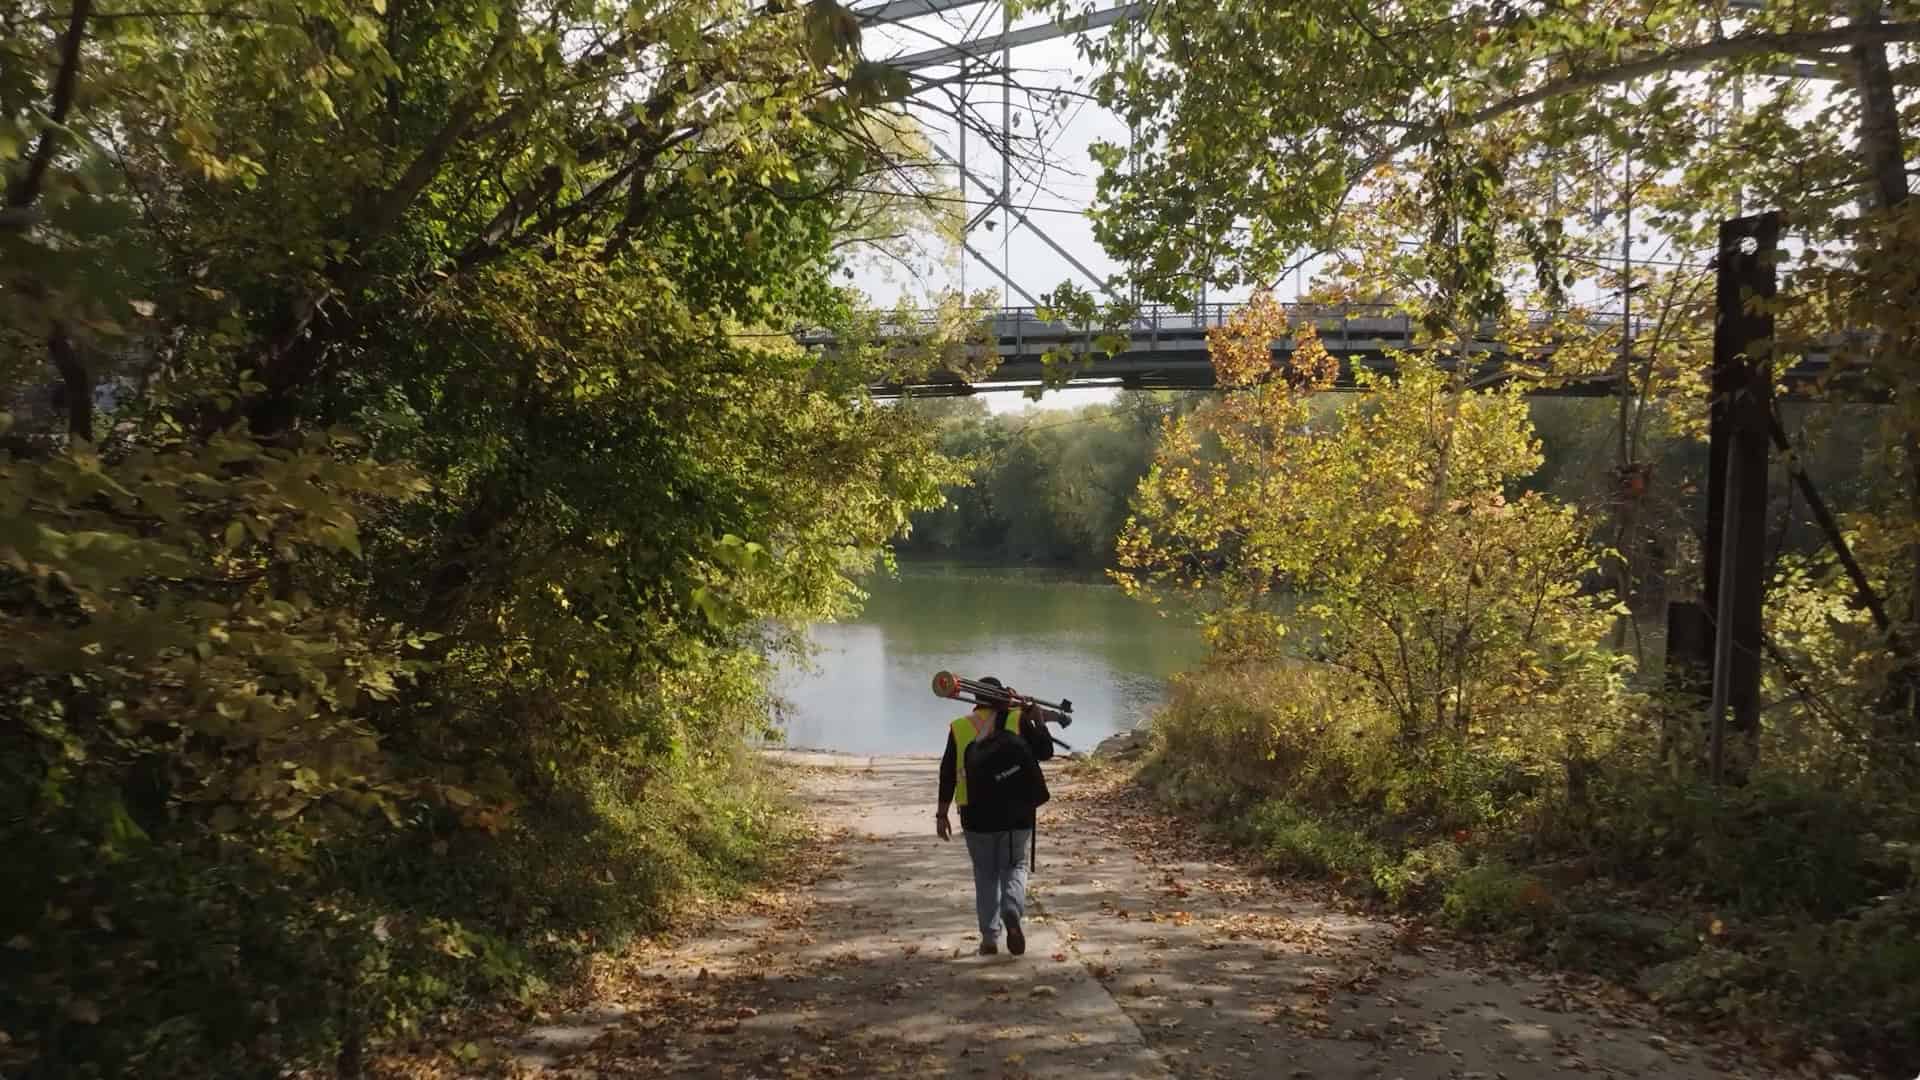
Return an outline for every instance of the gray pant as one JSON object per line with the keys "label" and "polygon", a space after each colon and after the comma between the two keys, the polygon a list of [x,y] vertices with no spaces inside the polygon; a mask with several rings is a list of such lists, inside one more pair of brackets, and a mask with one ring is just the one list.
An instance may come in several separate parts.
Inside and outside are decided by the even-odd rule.
{"label": "gray pant", "polygon": [[1004,912],[1024,921],[1029,848],[1033,831],[1026,829],[998,832],[964,832],[974,876],[976,908],[983,941],[998,943]]}

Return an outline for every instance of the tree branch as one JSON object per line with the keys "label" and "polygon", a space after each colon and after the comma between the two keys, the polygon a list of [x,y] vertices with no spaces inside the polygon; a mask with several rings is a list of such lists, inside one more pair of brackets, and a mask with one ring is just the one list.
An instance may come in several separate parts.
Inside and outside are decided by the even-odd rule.
{"label": "tree branch", "polygon": [[1469,114],[1457,124],[1425,124],[1412,127],[1381,156],[1389,157],[1433,138],[1447,127],[1475,127],[1566,94],[1620,84],[1653,75],[1699,68],[1717,62],[1774,54],[1789,55],[1840,47],[1920,41],[1920,22],[1854,24],[1829,30],[1746,34],[1711,41],[1612,66],[1577,72],[1549,81],[1529,91],[1486,106]]}
{"label": "tree branch", "polygon": [[484,85],[516,36],[517,23],[507,23],[495,39],[476,76],[475,83],[464,100],[455,106],[448,121],[429,141],[394,185],[371,201],[362,215],[361,225],[368,237],[377,238],[393,227],[411,204],[439,172],[447,156],[467,133],[486,98]]}
{"label": "tree branch", "polygon": [[1770,433],[1773,443],[1782,454],[1791,476],[1802,492],[1817,523],[1828,540],[1856,590],[1858,599],[1870,612],[1878,629],[1887,636],[1896,653],[1905,652],[1884,605],[1863,569],[1853,555],[1843,532],[1803,466],[1776,412],[1770,416]]}
{"label": "tree branch", "polygon": [[[510,196],[488,225],[464,247],[451,263],[460,271],[470,270],[508,250],[516,224],[543,199],[559,195],[565,176],[556,168],[545,169],[536,183]],[[575,170],[595,165],[624,149],[633,147],[664,123],[680,99],[678,79],[666,79],[640,110],[640,116],[616,132],[603,133],[576,147],[573,160]],[[679,138],[657,138],[632,162],[620,170],[636,186],[664,152],[685,139],[686,134]],[[709,63],[696,69],[704,85],[718,72]],[[576,200],[576,206],[611,189],[604,185]],[[636,212],[635,199],[629,198],[629,218]],[[550,219],[563,211],[557,206],[546,215]]]}
{"label": "tree branch", "polygon": [[[265,342],[257,368],[267,392],[247,409],[257,434],[277,430],[286,421],[283,399],[293,390],[303,371],[296,358],[315,352],[309,332],[327,298],[352,288],[354,275],[345,269],[356,262],[355,256],[392,229],[444,165],[446,158],[465,136],[486,99],[485,85],[519,31],[517,21],[504,24],[476,72],[468,94],[452,108],[449,119],[428,141],[390,188],[369,197],[349,220],[359,233],[348,252],[328,266],[323,283],[295,298],[282,326]],[[211,419],[222,426],[230,419],[222,412]]]}
{"label": "tree branch", "polygon": [[51,162],[56,140],[70,110],[75,92],[87,19],[91,11],[92,0],[74,0],[67,29],[63,37],[61,66],[55,81],[48,126],[42,133],[26,170],[8,192],[8,208],[18,210],[31,206],[38,198]]}

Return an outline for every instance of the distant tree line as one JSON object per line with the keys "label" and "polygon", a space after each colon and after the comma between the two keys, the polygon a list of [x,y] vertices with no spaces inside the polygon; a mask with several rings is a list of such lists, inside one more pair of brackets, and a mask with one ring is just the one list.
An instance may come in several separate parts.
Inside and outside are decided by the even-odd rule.
{"label": "distant tree line", "polygon": [[910,533],[896,545],[901,554],[1003,563],[1108,566],[1112,560],[1116,539],[1127,518],[1129,500],[1151,461],[1162,421],[1205,400],[1199,393],[1121,392],[1114,402],[1069,410],[1028,409],[1023,413],[993,413],[980,397],[927,399],[903,405],[934,420],[942,453],[967,461],[973,469],[971,483],[947,488],[945,506],[913,515]]}
{"label": "distant tree line", "polygon": [[[904,405],[933,421],[942,453],[964,460],[972,470],[970,482],[945,489],[946,505],[913,515],[911,532],[895,546],[902,555],[996,563],[1110,567],[1136,488],[1149,469],[1162,424],[1170,417],[1211,407],[1213,392],[1123,392],[1112,402],[1076,408],[994,413],[980,397],[923,399]],[[1535,397],[1527,408],[1544,461],[1538,471],[1515,485],[1585,507],[1599,521],[1618,499],[1639,499],[1642,524],[1632,557],[1641,565],[1633,607],[1657,619],[1674,577],[1697,570],[1707,458],[1705,441],[1663,411],[1651,434],[1643,474],[1623,476],[1615,461],[1612,399]],[[1858,422],[1861,407],[1823,403],[1784,406],[1787,423],[1811,446],[1806,462],[1839,507],[1866,509],[1876,500],[1873,468],[1863,468],[1872,426]],[[1781,529],[1780,552],[1816,550],[1821,539],[1794,509],[1792,488],[1783,474],[1774,476],[1774,518]],[[1342,394],[1316,406],[1326,412]]]}

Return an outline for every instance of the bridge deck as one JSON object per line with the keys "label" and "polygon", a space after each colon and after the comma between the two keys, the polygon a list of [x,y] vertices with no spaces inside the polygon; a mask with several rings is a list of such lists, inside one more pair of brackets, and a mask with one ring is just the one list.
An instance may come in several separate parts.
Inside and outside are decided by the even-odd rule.
{"label": "bridge deck", "polygon": [[[1093,361],[1074,376],[1073,385],[1138,389],[1212,388],[1215,384],[1206,346],[1207,331],[1224,324],[1240,304],[1208,304],[1186,313],[1167,307],[1148,307],[1128,328],[1129,346],[1113,357],[1093,353]],[[1100,332],[1061,321],[1042,319],[1034,308],[999,309],[986,320],[986,333],[979,347],[997,353],[1000,365],[989,375],[971,384],[951,372],[937,372],[912,384],[881,384],[870,388],[876,397],[969,395],[977,392],[1020,390],[1043,381],[1043,355],[1062,346],[1089,353]],[[1382,306],[1284,305],[1293,324],[1313,323],[1324,346],[1341,364],[1336,388],[1354,388],[1356,371],[1390,372],[1394,365],[1388,353],[1419,348],[1416,325],[1408,315]],[[1468,348],[1475,376],[1496,379],[1511,354],[1487,324]],[[1556,381],[1530,392],[1553,395],[1593,396],[1614,394],[1616,376],[1611,373]],[[1826,374],[1830,365],[1825,355],[1804,356],[1785,376],[1789,385],[1812,385]],[[1587,320],[1588,329],[1618,331],[1620,316],[1603,314]],[[892,328],[903,337],[925,332],[935,324],[929,315],[924,321]],[[1297,342],[1289,336],[1273,343],[1276,360],[1290,355]],[[800,335],[802,343],[832,345],[830,335]],[[1544,313],[1532,320],[1539,326],[1548,319]]]}

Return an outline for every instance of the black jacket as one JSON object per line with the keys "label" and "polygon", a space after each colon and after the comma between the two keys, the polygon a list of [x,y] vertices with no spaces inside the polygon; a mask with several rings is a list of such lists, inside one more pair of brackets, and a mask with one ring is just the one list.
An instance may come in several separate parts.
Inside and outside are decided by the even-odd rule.
{"label": "black jacket", "polygon": [[[1031,769],[1044,790],[1044,774],[1040,771],[1038,763],[1053,757],[1054,744],[1042,721],[1032,719],[1032,710],[1021,710],[1020,729],[1022,740],[1032,757]],[[1015,818],[988,820],[971,806],[961,806],[960,823],[963,830],[977,832],[994,832],[1015,829],[1031,829],[1035,827],[1035,815],[1030,808]],[[952,730],[950,725],[939,773],[939,805],[946,806],[952,802],[963,763],[959,762]]]}

